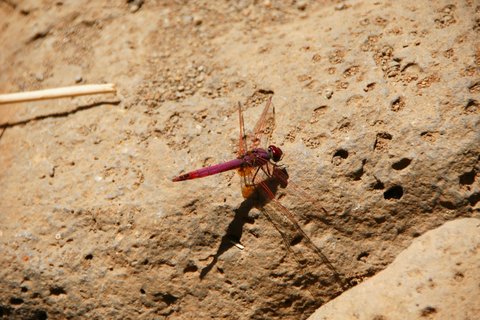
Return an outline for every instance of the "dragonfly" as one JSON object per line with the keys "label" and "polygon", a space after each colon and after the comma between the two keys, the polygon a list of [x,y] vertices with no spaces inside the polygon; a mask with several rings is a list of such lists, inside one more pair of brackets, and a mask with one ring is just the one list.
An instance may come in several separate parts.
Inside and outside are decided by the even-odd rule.
{"label": "dragonfly", "polygon": [[[279,163],[283,158],[284,154],[281,148],[272,144],[268,144],[275,126],[275,109],[272,102],[272,96],[270,96],[251,134],[246,134],[241,103],[238,103],[239,127],[239,142],[236,159],[214,165],[205,167],[174,177],[171,181],[176,182],[201,178],[233,170],[237,171],[240,177],[242,195],[245,199],[256,197],[256,207],[261,210],[279,233],[288,250],[295,254],[291,248],[292,243],[299,242],[298,238],[304,239],[307,247],[333,272],[335,278],[345,290],[346,284],[329,260],[306,234],[297,221],[294,214],[277,200],[275,194],[277,185],[285,189],[288,185],[295,190],[297,195],[312,200],[310,196],[290,181],[286,168]],[[289,221],[290,227],[296,231],[297,236],[292,236],[290,231],[286,230],[285,221]],[[239,248],[243,250],[243,246],[235,244]],[[262,145],[269,145],[265,149]],[[302,263],[295,258],[300,265]],[[322,206],[321,210],[326,213]]]}
{"label": "dragonfly", "polygon": [[[178,176],[172,179],[173,182],[188,180],[206,177],[212,175],[232,170],[236,170],[242,178],[242,194],[244,198],[248,198],[256,187],[255,180],[260,170],[270,178],[274,174],[278,174],[278,168],[281,167],[277,164],[283,157],[283,151],[278,147],[274,145],[269,145],[266,149],[259,147],[263,137],[274,124],[274,109],[272,106],[272,116],[269,112],[273,101],[270,97],[254,129],[254,133],[251,137],[251,144],[248,149],[247,140],[248,136],[245,134],[243,114],[241,104],[238,104],[238,108],[240,124],[240,134],[237,158],[226,162],[198,169]],[[277,177],[287,182],[286,178],[282,176]]]}

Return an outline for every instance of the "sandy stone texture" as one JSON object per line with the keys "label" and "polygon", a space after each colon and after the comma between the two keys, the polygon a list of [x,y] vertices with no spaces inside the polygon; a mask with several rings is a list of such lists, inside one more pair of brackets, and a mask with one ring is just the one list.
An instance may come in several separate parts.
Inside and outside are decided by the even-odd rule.
{"label": "sandy stone texture", "polygon": [[405,250],[399,254],[396,258],[387,268],[368,280],[331,301],[323,306],[312,315],[308,320],[338,319],[477,319],[480,314],[480,307],[477,299],[480,293],[480,219],[459,219],[446,223],[437,229],[430,231],[418,238]]}
{"label": "sandy stone texture", "polygon": [[[414,239],[452,219],[480,217],[480,36],[480,4],[476,1],[230,1],[81,1],[0,0],[0,92],[13,92],[70,85],[114,82],[119,94],[0,106],[0,314],[9,319],[305,319],[322,305],[386,268]],[[175,175],[236,157],[239,133],[237,102],[243,104],[246,128],[251,130],[268,98],[272,96],[277,116],[271,142],[282,148],[290,182],[288,188],[275,190],[279,205],[266,207],[263,212],[252,207],[240,194],[240,180],[234,171],[197,180],[171,183]],[[290,211],[318,251],[287,220],[281,234],[268,220],[279,221]]]}

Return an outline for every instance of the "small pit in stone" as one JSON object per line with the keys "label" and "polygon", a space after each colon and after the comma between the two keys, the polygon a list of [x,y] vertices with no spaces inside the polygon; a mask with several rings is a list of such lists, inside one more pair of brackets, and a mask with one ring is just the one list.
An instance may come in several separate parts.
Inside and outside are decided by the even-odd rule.
{"label": "small pit in stone", "polygon": [[385,187],[383,183],[379,180],[376,180],[376,181],[373,186],[373,189],[376,190],[383,190]]}
{"label": "small pit in stone", "polygon": [[344,149],[340,149],[335,152],[334,157],[340,157],[344,159],[348,158],[349,153],[348,152],[348,151]]}
{"label": "small pit in stone", "polygon": [[478,193],[474,193],[468,197],[468,200],[471,206],[474,207],[480,200],[480,193],[476,192]]}
{"label": "small pit in stone", "polygon": [[463,174],[459,176],[459,183],[462,185],[471,185],[474,183],[475,179],[476,173],[474,169],[471,170],[471,171],[463,173]]}
{"label": "small pit in stone", "polygon": [[401,110],[405,107],[405,99],[402,97],[396,97],[391,103],[390,107],[393,112],[397,112]]}
{"label": "small pit in stone", "polygon": [[191,263],[190,263],[184,268],[183,273],[195,272],[199,269],[198,268],[195,264]]}
{"label": "small pit in stone", "polygon": [[395,170],[402,170],[409,166],[412,160],[407,158],[403,158],[398,161],[392,164],[392,168]]}
{"label": "small pit in stone", "polygon": [[62,294],[66,294],[66,290],[65,292],[64,288],[58,286],[54,286],[49,289],[51,295],[57,295],[57,296]]}
{"label": "small pit in stone", "polygon": [[348,151],[344,149],[338,149],[334,154],[332,158],[332,163],[337,166],[341,163],[343,159],[347,159],[349,155]]}
{"label": "small pit in stone", "polygon": [[369,255],[369,253],[364,251],[362,252],[357,256],[357,260],[360,261],[365,261],[366,259]]}
{"label": "small pit in stone", "polygon": [[378,151],[386,150],[388,148],[388,144],[391,139],[392,141],[393,136],[390,134],[386,132],[381,132],[377,133],[373,148]]}
{"label": "small pit in stone", "polygon": [[398,199],[402,198],[403,194],[403,188],[400,186],[394,186],[392,187],[391,187],[387,190],[384,193],[384,198],[387,200],[394,199],[398,200]]}
{"label": "small pit in stone", "polygon": [[169,293],[158,292],[153,295],[155,298],[160,300],[164,302],[168,305],[170,305],[176,302],[178,299],[177,297]]}
{"label": "small pit in stone", "polygon": [[427,317],[432,315],[436,313],[437,313],[437,309],[431,306],[427,306],[421,310],[421,317]]}
{"label": "small pit in stone", "polygon": [[466,104],[464,108],[464,111],[467,113],[478,113],[478,112],[480,109],[480,105],[478,101],[474,99],[469,99]]}
{"label": "small pit in stone", "polygon": [[24,303],[24,300],[20,298],[15,297],[11,297],[10,300],[10,304],[15,305],[19,305]]}
{"label": "small pit in stone", "polygon": [[293,246],[294,246],[302,241],[302,237],[303,239],[302,235],[298,234],[291,240],[290,245]]}

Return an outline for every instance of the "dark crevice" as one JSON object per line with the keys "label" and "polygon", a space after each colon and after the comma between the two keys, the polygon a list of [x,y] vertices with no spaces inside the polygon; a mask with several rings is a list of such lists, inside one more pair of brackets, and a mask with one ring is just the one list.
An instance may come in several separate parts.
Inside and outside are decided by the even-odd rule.
{"label": "dark crevice", "polygon": [[50,290],[50,294],[55,295],[57,295],[66,294],[66,290],[65,292],[64,288],[57,286],[53,287],[51,287]]}
{"label": "dark crevice", "polygon": [[390,134],[386,132],[381,132],[377,133],[375,141],[373,147],[374,150],[379,150],[384,149],[386,145],[388,140],[392,140],[393,138],[394,137]]}
{"label": "dark crevice", "polygon": [[61,112],[54,113],[43,115],[38,116],[28,119],[15,122],[9,122],[0,124],[0,129],[13,127],[30,123],[30,122],[43,120],[49,118],[60,118],[67,117],[81,111],[87,110],[96,107],[103,105],[118,105],[121,101],[102,101],[86,105],[80,106],[72,110]]}
{"label": "dark crevice", "polygon": [[455,204],[450,201],[440,201],[440,205],[445,208],[451,210],[457,209],[457,206]]}
{"label": "dark crevice", "polygon": [[398,97],[392,101],[390,106],[391,110],[395,112],[399,111],[405,107],[405,99],[402,97]]}
{"label": "dark crevice", "polygon": [[333,156],[334,157],[340,157],[344,159],[348,158],[349,153],[347,152],[349,151],[342,149],[338,149],[340,150],[337,150]]}
{"label": "dark crevice", "polygon": [[302,235],[298,234],[290,241],[290,245],[293,246],[294,246],[302,241],[303,237]]}
{"label": "dark crevice", "polygon": [[198,267],[192,263],[190,263],[184,268],[183,272],[185,273],[192,272],[196,272],[198,269]]}
{"label": "dark crevice", "polygon": [[361,180],[361,176],[362,177],[364,173],[363,166],[362,167],[352,173],[352,175],[351,175],[354,181],[358,181]]}
{"label": "dark crevice", "polygon": [[374,219],[377,224],[380,224],[385,222],[386,221],[386,217],[383,215],[379,216],[375,216]]}
{"label": "dark crevice", "polygon": [[402,159],[392,164],[392,168],[395,170],[402,170],[409,166],[412,160],[407,158],[402,158]]}
{"label": "dark crevice", "polygon": [[160,292],[154,294],[154,297],[159,299],[166,303],[168,305],[170,305],[174,303],[178,300],[178,298],[169,293],[164,293]]}
{"label": "dark crevice", "polygon": [[10,303],[13,305],[19,305],[24,303],[24,300],[20,298],[15,297],[11,297],[10,299]]}
{"label": "dark crevice", "polygon": [[33,42],[40,39],[44,38],[48,35],[50,31],[49,29],[45,29],[35,33],[32,37],[29,38],[28,43]]}
{"label": "dark crevice", "polygon": [[469,196],[468,200],[469,202],[472,207],[476,205],[480,200],[480,193],[473,193],[473,194]]}
{"label": "dark crevice", "polygon": [[369,253],[364,251],[362,252],[357,256],[357,260],[359,261],[364,260],[362,261],[366,260],[366,259],[369,255]]}
{"label": "dark crevice", "polygon": [[373,189],[378,190],[383,190],[385,187],[383,183],[379,180],[377,180],[373,186]]}
{"label": "dark crevice", "polygon": [[431,316],[437,312],[436,308],[429,306],[427,306],[421,310],[421,317],[427,317]]}
{"label": "dark crevice", "polygon": [[12,314],[13,308],[12,308],[8,306],[0,305],[0,317],[2,317],[2,318],[6,316],[8,316]]}
{"label": "dark crevice", "polygon": [[400,199],[403,195],[403,188],[400,186],[394,186],[385,191],[384,194],[384,198],[388,200],[391,199]]}
{"label": "dark crevice", "polygon": [[463,173],[463,174],[459,176],[459,183],[463,185],[471,185],[474,183],[476,174],[476,173],[474,169],[469,172]]}
{"label": "dark crevice", "polygon": [[473,113],[478,112],[479,106],[480,108],[478,101],[474,99],[469,99],[464,108],[465,111],[471,113]]}
{"label": "dark crevice", "polygon": [[259,93],[267,95],[273,95],[274,93],[274,91],[273,90],[265,89],[259,89],[258,92]]}

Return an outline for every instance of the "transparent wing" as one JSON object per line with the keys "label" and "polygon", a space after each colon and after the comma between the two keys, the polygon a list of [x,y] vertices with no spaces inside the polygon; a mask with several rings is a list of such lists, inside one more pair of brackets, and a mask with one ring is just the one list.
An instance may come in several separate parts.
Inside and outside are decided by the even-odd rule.
{"label": "transparent wing", "polygon": [[[253,181],[256,168],[247,166],[243,166],[237,170],[240,177],[241,187],[242,196],[246,199],[252,194],[254,187]],[[239,143],[237,155],[239,157],[243,156],[249,151],[247,143],[247,136],[245,132],[244,121],[241,103],[239,101],[238,105],[239,121]]]}
{"label": "transparent wing", "polygon": [[275,111],[274,107],[272,103],[272,98],[271,95],[268,99],[260,117],[255,126],[252,134],[249,139],[251,144],[250,148],[266,147],[268,144],[268,142],[271,138],[275,125]]}
{"label": "transparent wing", "polygon": [[241,104],[242,103],[238,102],[239,123],[239,128],[240,132],[239,139],[239,145],[238,149],[237,156],[243,156],[247,151],[247,144],[246,139],[247,137],[245,133],[244,122],[243,114]]}

